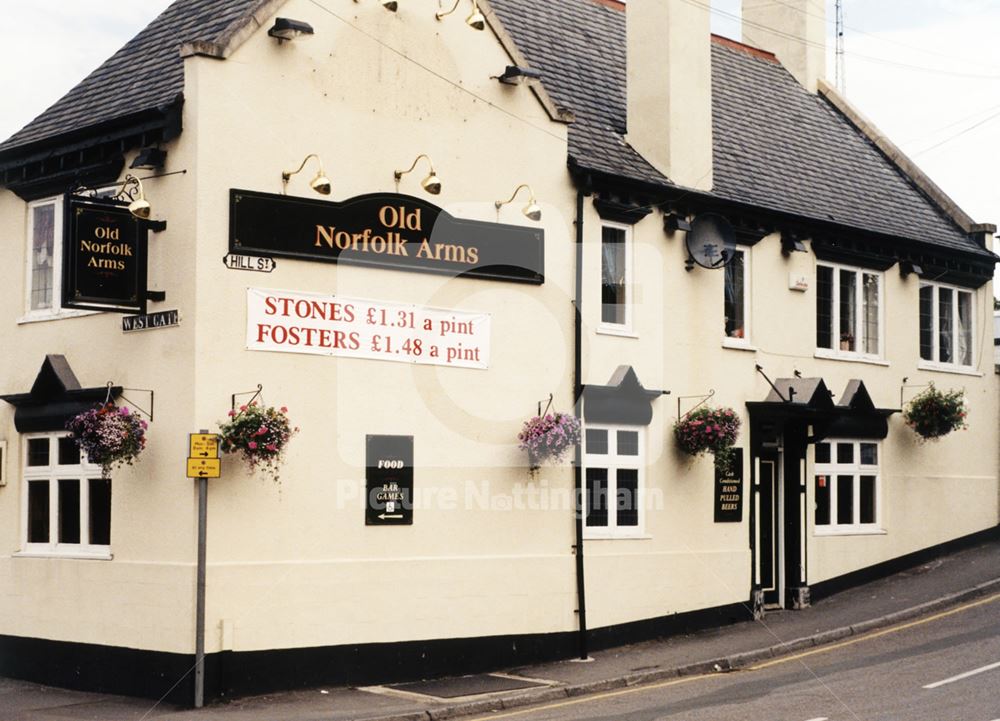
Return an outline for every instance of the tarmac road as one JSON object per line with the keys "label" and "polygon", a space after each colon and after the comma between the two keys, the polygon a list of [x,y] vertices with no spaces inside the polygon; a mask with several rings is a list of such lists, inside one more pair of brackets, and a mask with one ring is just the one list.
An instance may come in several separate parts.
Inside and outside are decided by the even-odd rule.
{"label": "tarmac road", "polygon": [[673,719],[688,721],[1000,721],[1000,594],[902,625],[762,663],[739,671],[681,678],[522,709],[483,715],[476,719],[524,721],[657,721]]}

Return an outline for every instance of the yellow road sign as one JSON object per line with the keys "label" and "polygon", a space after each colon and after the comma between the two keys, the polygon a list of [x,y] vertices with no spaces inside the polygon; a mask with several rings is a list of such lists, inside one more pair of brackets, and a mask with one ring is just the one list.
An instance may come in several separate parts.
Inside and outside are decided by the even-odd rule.
{"label": "yellow road sign", "polygon": [[206,458],[213,459],[219,457],[218,447],[219,443],[218,434],[199,433],[189,435],[189,456],[192,458]]}
{"label": "yellow road sign", "polygon": [[187,458],[187,476],[190,478],[219,478],[221,474],[221,460],[217,458]]}

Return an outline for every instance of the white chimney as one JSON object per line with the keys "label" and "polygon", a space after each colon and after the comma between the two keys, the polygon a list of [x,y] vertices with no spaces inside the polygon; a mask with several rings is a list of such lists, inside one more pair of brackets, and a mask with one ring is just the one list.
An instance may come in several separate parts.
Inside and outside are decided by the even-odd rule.
{"label": "white chimney", "polygon": [[711,40],[709,2],[701,3],[684,0],[628,0],[626,7],[627,37],[627,142],[658,170],[677,185],[708,191],[712,186]]}
{"label": "white chimney", "polygon": [[818,81],[825,76],[826,52],[826,20],[825,3],[806,0],[742,0],[742,33],[744,41],[750,45],[772,52],[790,73],[810,92],[816,93]]}

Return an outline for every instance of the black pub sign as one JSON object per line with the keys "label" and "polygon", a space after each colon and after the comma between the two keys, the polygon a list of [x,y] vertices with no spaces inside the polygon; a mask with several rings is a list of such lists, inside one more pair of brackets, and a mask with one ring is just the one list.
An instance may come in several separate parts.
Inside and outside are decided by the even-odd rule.
{"label": "black pub sign", "polygon": [[115,200],[68,195],[65,202],[62,306],[68,308],[141,314],[145,312],[147,269],[147,246],[146,231],[129,211],[126,204]]}
{"label": "black pub sign", "polygon": [[715,473],[715,493],[714,522],[718,523],[735,522],[741,522],[743,509],[743,448],[733,448],[729,472],[723,475],[717,467]]}
{"label": "black pub sign", "polygon": [[230,252],[234,254],[290,258],[523,283],[540,284],[544,282],[544,231],[538,228],[458,218],[425,200],[407,195],[382,193],[362,195],[339,202],[230,189]]}
{"label": "black pub sign", "polygon": [[366,435],[366,494],[365,523],[370,526],[395,525],[413,525],[413,436],[381,435]]}

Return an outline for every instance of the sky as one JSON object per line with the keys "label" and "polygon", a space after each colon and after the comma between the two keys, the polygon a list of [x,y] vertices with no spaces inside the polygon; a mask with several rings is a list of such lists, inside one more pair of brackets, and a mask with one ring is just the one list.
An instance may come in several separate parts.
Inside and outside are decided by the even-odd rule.
{"label": "sky", "polygon": [[[1000,55],[996,35],[1000,25],[1000,0],[844,0],[845,30],[846,95],[850,101],[872,120],[977,222],[1000,223]],[[170,0],[145,0],[127,3],[104,0],[7,0],[3,3],[4,23],[0,45],[0,138],[7,138],[71,88],[170,4]],[[738,20],[740,0],[713,0],[713,31],[740,40]],[[828,25],[828,77],[833,78],[834,0],[826,0]],[[818,13],[825,0],[808,0],[812,9]],[[44,32],[19,32],[20,27],[44,28]]]}

